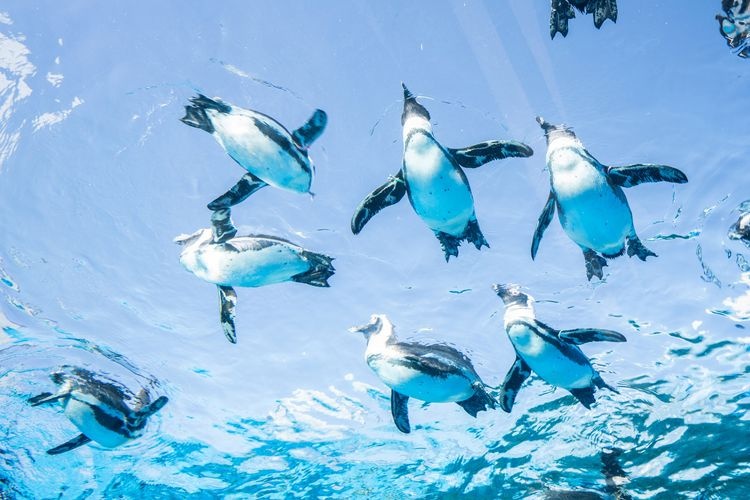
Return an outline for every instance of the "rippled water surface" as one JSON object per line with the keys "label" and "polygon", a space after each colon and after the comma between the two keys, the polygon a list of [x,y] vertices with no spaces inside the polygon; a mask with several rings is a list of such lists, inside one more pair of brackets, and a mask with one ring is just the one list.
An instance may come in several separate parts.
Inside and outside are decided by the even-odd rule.
{"label": "rippled water surface", "polygon": [[[750,63],[732,54],[716,28],[720,1],[621,1],[618,20],[595,30],[589,15],[571,20],[569,37],[548,39],[549,1],[441,2],[31,2],[11,0],[0,5],[0,412],[0,498],[352,497],[651,498],[747,498],[750,493],[750,247],[727,236],[749,194]],[[317,168],[312,197],[274,189],[262,190],[232,212],[240,228],[287,238],[337,259],[329,290],[291,283],[238,291],[238,345],[226,343],[219,326],[215,288],[184,271],[173,237],[209,225],[205,204],[237,181],[243,172],[207,134],[179,123],[187,99],[198,92],[261,111],[296,129],[318,107],[328,111],[330,126],[310,150]],[[495,283],[518,282],[537,299],[537,317],[558,329],[592,326],[622,331],[628,343],[583,345],[595,366],[621,394],[600,391],[591,411],[534,375],[520,392],[512,413],[483,412],[474,420],[456,405],[411,403],[412,434],[400,434],[391,421],[389,392],[363,361],[364,339],[347,331],[377,313],[388,313],[403,338],[444,341],[465,351],[486,383],[499,386],[516,356],[502,326],[503,305],[489,287]],[[659,257],[645,263],[625,257],[610,261],[603,281],[587,282],[580,251],[553,220],[534,262],[528,254],[532,235],[549,190],[544,138],[534,116],[571,125],[592,154],[606,164],[661,163],[678,167],[690,177],[687,185],[647,184],[627,190],[639,236]],[[536,150],[530,159],[508,159],[468,171],[481,227],[492,248],[477,251],[466,243],[447,265],[438,243],[405,201],[378,214],[356,238],[348,222],[360,199],[401,167],[401,81],[405,81],[432,114],[435,135],[445,146],[460,147],[495,138],[523,140]],[[111,451],[93,443],[57,457],[44,452],[78,433],[57,405],[30,407],[27,398],[54,388],[48,374],[62,364],[79,365],[170,398],[139,439]]]}

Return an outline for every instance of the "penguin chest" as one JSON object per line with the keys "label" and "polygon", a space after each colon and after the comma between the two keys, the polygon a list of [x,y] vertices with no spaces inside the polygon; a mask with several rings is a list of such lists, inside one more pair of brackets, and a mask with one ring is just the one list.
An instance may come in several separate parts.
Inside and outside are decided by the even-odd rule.
{"label": "penguin chest", "polygon": [[413,134],[406,145],[404,153],[404,168],[410,201],[415,211],[431,229],[457,236],[463,235],[467,224],[474,215],[473,196],[463,173],[447,154],[432,137],[425,134]]}
{"label": "penguin chest", "polygon": [[459,373],[439,373],[423,370],[412,360],[399,356],[387,355],[371,355],[367,357],[368,365],[388,387],[404,395],[427,402],[456,402],[468,399],[475,393],[468,378]]}
{"label": "penguin chest", "polygon": [[577,347],[549,340],[540,335],[527,325],[513,325],[508,330],[508,334],[518,354],[528,365],[533,371],[549,384],[569,389],[574,388],[582,388],[591,386],[594,373],[588,361]]}
{"label": "penguin chest", "polygon": [[111,448],[118,446],[128,441],[132,437],[127,435],[122,415],[107,405],[97,401],[82,400],[77,397],[70,397],[65,407],[65,414],[70,420],[84,435],[103,446]]}
{"label": "penguin chest", "polygon": [[248,114],[219,113],[212,110],[207,110],[215,129],[214,136],[229,155],[246,170],[272,186],[297,192],[309,192],[312,181],[313,168],[307,154],[300,152],[285,129],[277,123],[262,115]]}
{"label": "penguin chest", "polygon": [[284,244],[260,245],[253,249],[243,249],[239,251],[229,249],[229,245],[215,244],[207,244],[192,252],[185,252],[181,257],[181,261],[184,267],[200,278],[208,282],[225,286],[258,287],[288,281],[294,276],[309,270],[309,264],[296,248]]}
{"label": "penguin chest", "polygon": [[615,255],[622,251],[626,237],[634,232],[632,215],[625,196],[620,187],[610,185],[605,175],[589,162],[572,150],[566,149],[557,152],[550,157],[549,168],[552,173],[552,187],[556,197],[561,225],[568,236],[579,245],[607,255]]}

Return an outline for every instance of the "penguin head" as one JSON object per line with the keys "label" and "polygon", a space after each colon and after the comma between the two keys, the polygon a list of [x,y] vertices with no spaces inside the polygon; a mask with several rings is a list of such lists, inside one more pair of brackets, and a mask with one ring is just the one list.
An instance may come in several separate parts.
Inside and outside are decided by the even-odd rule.
{"label": "penguin head", "polygon": [[363,333],[365,337],[368,341],[371,336],[376,335],[383,331],[387,330],[389,332],[393,332],[393,325],[386,315],[382,314],[373,314],[370,319],[369,323],[361,326],[349,328],[349,331],[353,333]]}
{"label": "penguin head", "polygon": [[530,306],[534,299],[521,291],[520,286],[516,284],[494,284],[492,287],[495,292],[503,301],[506,307],[515,306],[527,307]]}
{"label": "penguin head", "polygon": [[537,116],[536,119],[542,129],[544,130],[548,145],[555,139],[564,137],[576,139],[577,137],[571,128],[564,125],[554,125],[548,122],[542,116]]}
{"label": "penguin head", "polygon": [[401,122],[403,126],[409,118],[418,117],[429,122],[431,118],[429,113],[426,108],[417,102],[416,98],[402,82],[402,84],[404,95],[404,106],[402,114]]}

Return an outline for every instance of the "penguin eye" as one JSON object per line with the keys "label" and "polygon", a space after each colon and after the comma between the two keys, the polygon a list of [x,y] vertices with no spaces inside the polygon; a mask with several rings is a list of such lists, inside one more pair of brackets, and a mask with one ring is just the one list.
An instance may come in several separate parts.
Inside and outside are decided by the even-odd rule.
{"label": "penguin eye", "polygon": [[736,26],[730,21],[726,19],[725,18],[722,22],[722,30],[726,35],[730,35],[736,32]]}

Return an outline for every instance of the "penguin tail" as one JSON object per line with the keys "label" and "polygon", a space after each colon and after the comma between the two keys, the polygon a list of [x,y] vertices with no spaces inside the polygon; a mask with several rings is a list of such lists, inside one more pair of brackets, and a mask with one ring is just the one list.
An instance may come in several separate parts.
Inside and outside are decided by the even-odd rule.
{"label": "penguin tail", "polygon": [[615,394],[620,394],[620,392],[614,387],[610,385],[605,382],[604,381],[598,373],[593,379],[593,382],[596,387],[602,389],[600,388],[605,388],[612,392],[617,393]]}
{"label": "penguin tail", "polygon": [[292,277],[291,280],[297,282],[319,287],[331,287],[327,280],[336,273],[332,263],[333,258],[320,254],[312,252],[304,251],[302,256],[310,263],[310,268],[303,273],[298,274]]}
{"label": "penguin tail", "polygon": [[190,99],[191,104],[185,107],[185,116],[179,120],[192,127],[198,128],[212,134],[214,130],[212,123],[205,110],[212,109],[222,113],[228,113],[232,110],[230,106],[218,100],[212,99],[200,94]]}

